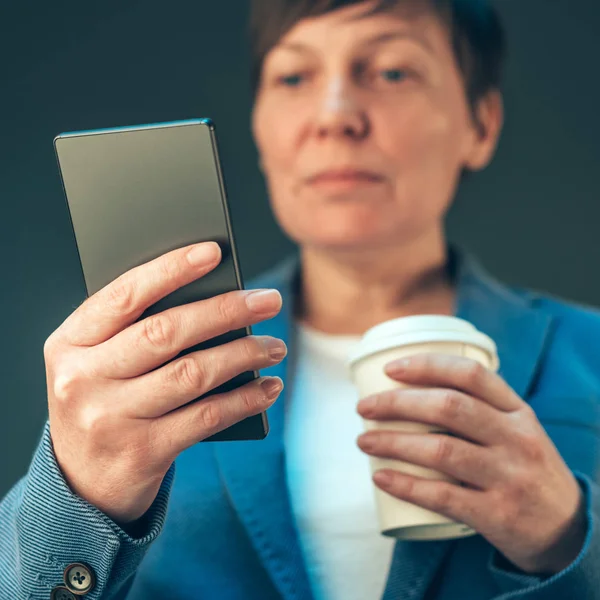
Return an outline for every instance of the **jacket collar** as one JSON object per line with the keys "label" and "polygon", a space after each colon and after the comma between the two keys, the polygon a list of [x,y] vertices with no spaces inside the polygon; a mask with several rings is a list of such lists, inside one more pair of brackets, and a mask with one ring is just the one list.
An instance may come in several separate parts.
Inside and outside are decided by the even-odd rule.
{"label": "jacket collar", "polygon": [[[229,497],[257,552],[283,599],[288,600],[307,600],[312,596],[291,507],[286,478],[283,428],[287,394],[285,388],[279,399],[267,412],[270,428],[269,435],[262,441],[232,442],[217,442],[213,447]],[[474,258],[454,247],[449,247],[450,266],[457,285],[456,316],[463,318],[496,341],[500,362],[500,374],[521,397],[526,399],[535,378],[550,333],[551,317],[534,306],[535,298],[533,294],[511,290],[491,277]],[[454,541],[418,543],[397,541],[383,600],[398,600],[411,589],[411,598],[421,598]],[[253,333],[270,335],[283,339],[289,347],[288,356],[279,365],[263,370],[262,374],[280,376],[289,386],[291,361],[295,350],[293,319],[294,299],[300,276],[300,257],[294,254],[260,277],[250,282],[248,288],[278,288],[283,298],[283,309],[274,319],[253,326]]]}

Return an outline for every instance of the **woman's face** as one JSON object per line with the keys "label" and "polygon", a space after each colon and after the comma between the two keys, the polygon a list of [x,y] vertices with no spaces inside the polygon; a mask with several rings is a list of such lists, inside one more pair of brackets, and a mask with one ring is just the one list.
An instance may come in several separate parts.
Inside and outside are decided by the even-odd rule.
{"label": "woman's face", "polygon": [[372,5],[367,1],[297,23],[265,58],[253,113],[253,129],[275,216],[288,235],[301,245],[343,249],[381,248],[424,235],[440,225],[453,197],[462,168],[480,169],[490,161],[502,117],[499,98],[482,108],[481,116],[488,129],[484,135],[475,127],[467,101],[462,76],[456,62],[448,30],[435,14],[427,12],[409,17],[400,12],[361,16]]}

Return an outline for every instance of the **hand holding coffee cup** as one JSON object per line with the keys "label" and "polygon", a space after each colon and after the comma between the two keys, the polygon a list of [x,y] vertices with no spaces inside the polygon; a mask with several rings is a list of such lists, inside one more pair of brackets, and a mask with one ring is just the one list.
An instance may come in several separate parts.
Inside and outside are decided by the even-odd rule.
{"label": "hand holding coffee cup", "polygon": [[357,443],[371,458],[381,533],[409,540],[445,539],[470,535],[472,531],[482,535],[506,560],[523,572],[547,576],[564,570],[585,553],[585,542],[590,539],[589,498],[541,424],[532,408],[495,372],[498,366],[494,343],[468,323],[452,317],[422,316],[391,320],[368,331],[350,359],[351,373],[360,393],[358,411],[364,418],[367,432],[360,436]]}
{"label": "hand holding coffee cup", "polygon": [[[382,323],[370,329],[364,336],[350,360],[351,373],[361,399],[384,392],[409,387],[390,378],[385,372],[386,363],[418,354],[434,352],[471,358],[489,369],[498,370],[498,360],[495,344],[489,337],[478,331],[470,323],[454,317],[431,315],[424,315],[396,319]],[[375,492],[379,519],[382,534],[403,539],[428,540],[464,537],[475,534],[474,530],[445,516],[401,500],[376,487]],[[404,461],[376,456],[370,456],[371,470],[390,469],[421,477],[457,483],[453,478],[441,472]],[[380,421],[364,419],[366,431],[378,430],[411,433],[448,433],[443,427],[408,420]]]}

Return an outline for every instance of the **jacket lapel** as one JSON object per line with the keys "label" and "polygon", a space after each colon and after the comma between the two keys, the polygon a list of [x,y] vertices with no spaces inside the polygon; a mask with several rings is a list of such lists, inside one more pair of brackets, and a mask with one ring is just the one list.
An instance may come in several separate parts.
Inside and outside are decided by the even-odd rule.
{"label": "jacket lapel", "polygon": [[543,357],[545,348],[550,339],[553,317],[547,312],[537,309],[535,305],[538,295],[528,291],[515,291],[502,284],[488,274],[473,256],[461,253],[456,249],[451,249],[452,260],[456,265],[456,271],[458,294],[456,312],[458,316],[470,322],[493,339],[497,345],[500,362],[499,373],[519,396],[526,401],[535,381],[537,370]]}
{"label": "jacket lapel", "polygon": [[[270,428],[269,434],[264,440],[247,442],[221,442],[214,444],[214,450],[230,499],[256,551],[284,600],[308,600],[312,596],[291,507],[286,480],[283,429],[287,393],[285,387],[280,398],[267,412]],[[514,292],[491,278],[473,258],[451,246],[450,258],[457,285],[456,315],[468,321],[495,340],[500,358],[500,374],[522,398],[526,399],[532,385],[549,336],[551,321],[550,316],[533,308],[534,294]],[[441,575],[444,559],[459,540],[433,542],[396,542],[383,600],[423,599],[436,575]],[[291,382],[289,364],[293,363],[293,308],[295,286],[299,272],[299,258],[295,254],[259,279],[252,281],[249,287],[273,287],[279,289],[283,297],[283,309],[273,320],[253,326],[253,333],[271,335],[283,339],[289,347],[289,355],[277,366],[264,370],[262,374],[279,376],[287,383]]]}

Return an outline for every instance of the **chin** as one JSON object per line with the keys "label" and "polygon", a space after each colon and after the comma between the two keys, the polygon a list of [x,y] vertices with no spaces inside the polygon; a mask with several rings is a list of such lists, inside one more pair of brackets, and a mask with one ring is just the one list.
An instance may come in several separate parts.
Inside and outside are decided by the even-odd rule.
{"label": "chin", "polygon": [[397,239],[399,235],[390,236],[390,232],[382,228],[348,227],[338,227],[334,228],[323,226],[316,226],[311,229],[307,228],[301,232],[295,229],[293,237],[299,245],[303,246],[319,248],[323,250],[349,252],[368,251],[385,246],[388,239]]}
{"label": "chin", "polygon": [[422,215],[406,210],[386,198],[385,201],[341,202],[326,202],[321,199],[317,202],[300,202],[295,206],[274,204],[276,219],[288,236],[299,245],[316,247],[342,251],[369,250],[397,245],[398,241],[420,225]]}

